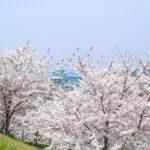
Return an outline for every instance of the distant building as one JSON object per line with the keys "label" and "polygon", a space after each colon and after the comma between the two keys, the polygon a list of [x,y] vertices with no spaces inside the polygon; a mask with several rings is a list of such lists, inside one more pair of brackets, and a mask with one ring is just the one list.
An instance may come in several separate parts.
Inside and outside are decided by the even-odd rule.
{"label": "distant building", "polygon": [[49,74],[49,78],[53,80],[54,82],[55,83],[60,85],[66,88],[67,87],[71,85],[77,85],[78,87],[80,77],[78,77],[78,76],[74,74],[70,75],[65,73],[64,67],[61,65],[57,66],[53,66],[49,69],[48,74]]}

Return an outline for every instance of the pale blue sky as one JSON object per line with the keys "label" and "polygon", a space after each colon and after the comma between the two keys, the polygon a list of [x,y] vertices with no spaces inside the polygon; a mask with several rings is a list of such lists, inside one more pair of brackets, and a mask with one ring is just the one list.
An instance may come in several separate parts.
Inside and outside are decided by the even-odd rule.
{"label": "pale blue sky", "polygon": [[30,39],[31,43],[39,52],[39,56],[43,54],[48,48],[50,48],[55,59],[59,59],[66,55],[70,57],[74,50],[79,47],[82,54],[85,55],[90,47],[93,46],[94,48],[93,59],[95,59],[99,56],[103,55],[107,56],[111,56],[114,51],[116,50],[115,45],[118,44],[123,53],[127,48],[131,51],[133,55],[139,56],[144,52],[150,55],[150,0],[0,0],[0,51],[4,50],[7,48],[11,48],[22,45],[25,41],[25,40]]}

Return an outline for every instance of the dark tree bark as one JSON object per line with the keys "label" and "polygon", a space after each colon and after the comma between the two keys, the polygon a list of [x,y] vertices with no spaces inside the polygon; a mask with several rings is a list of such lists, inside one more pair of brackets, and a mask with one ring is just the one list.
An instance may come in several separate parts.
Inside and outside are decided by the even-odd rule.
{"label": "dark tree bark", "polygon": [[7,104],[6,99],[7,98],[4,99],[5,105],[5,119],[2,126],[1,127],[0,131],[4,134],[10,134],[10,125],[12,117],[14,113],[21,110],[23,108],[19,107],[23,102],[24,101],[22,101],[15,105],[13,109],[12,110],[10,109],[11,103],[11,102],[10,100]]}
{"label": "dark tree bark", "polygon": [[108,150],[109,146],[109,144],[108,137],[104,136],[104,146],[103,150]]}
{"label": "dark tree bark", "polygon": [[[107,136],[104,136],[104,146],[103,150],[109,150],[109,140]],[[106,135],[109,134],[109,121],[106,121],[105,124],[106,130],[105,128]]]}

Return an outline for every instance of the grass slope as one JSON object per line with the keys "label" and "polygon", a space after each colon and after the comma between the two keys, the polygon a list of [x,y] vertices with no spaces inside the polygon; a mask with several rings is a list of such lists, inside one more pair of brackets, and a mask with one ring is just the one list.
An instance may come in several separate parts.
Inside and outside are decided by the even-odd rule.
{"label": "grass slope", "polygon": [[19,141],[5,135],[0,134],[0,150],[38,150],[34,147],[32,146],[30,146]]}

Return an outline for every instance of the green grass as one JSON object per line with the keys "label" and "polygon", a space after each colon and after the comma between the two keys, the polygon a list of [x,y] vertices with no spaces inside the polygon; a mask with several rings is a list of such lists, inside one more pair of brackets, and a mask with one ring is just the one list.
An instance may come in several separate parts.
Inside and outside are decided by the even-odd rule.
{"label": "green grass", "polygon": [[20,141],[25,144],[26,144],[37,147],[37,148],[41,148],[42,149],[48,147],[50,145],[41,144],[39,143],[35,144],[35,142],[26,141],[22,140],[17,140]]}
{"label": "green grass", "polygon": [[14,138],[4,135],[0,134],[0,150],[36,150],[38,149],[33,146],[28,145],[26,144],[30,144],[25,142],[26,141],[22,142],[21,140],[15,140]]}

